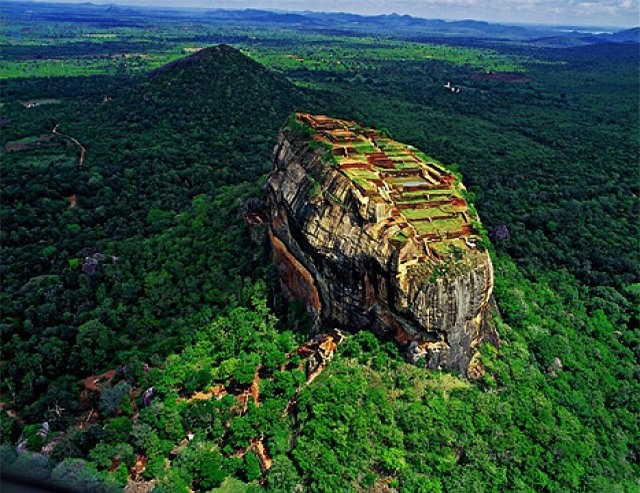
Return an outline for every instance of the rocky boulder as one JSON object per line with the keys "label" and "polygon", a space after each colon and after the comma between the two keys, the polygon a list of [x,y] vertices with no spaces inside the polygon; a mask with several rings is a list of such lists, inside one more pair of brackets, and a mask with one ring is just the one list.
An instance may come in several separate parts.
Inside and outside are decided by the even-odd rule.
{"label": "rocky boulder", "polygon": [[493,270],[490,256],[483,247],[477,215],[465,200],[464,188],[458,176],[415,148],[398,143],[372,129],[364,128],[353,122],[306,114],[294,114],[281,130],[274,152],[275,168],[270,175],[266,186],[271,215],[271,237],[275,260],[286,295],[304,301],[313,318],[316,333],[335,326],[350,331],[366,329],[399,342],[410,359],[417,361],[424,358],[429,367],[435,369],[450,368],[466,374],[473,360],[474,374],[480,373],[475,355],[478,345],[484,341],[498,346],[499,340],[491,319],[490,303],[493,285]]}

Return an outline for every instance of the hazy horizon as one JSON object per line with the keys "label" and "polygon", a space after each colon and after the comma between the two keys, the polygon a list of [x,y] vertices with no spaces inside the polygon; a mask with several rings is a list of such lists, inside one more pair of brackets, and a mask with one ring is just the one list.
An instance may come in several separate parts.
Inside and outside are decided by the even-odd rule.
{"label": "hazy horizon", "polygon": [[218,1],[202,0],[165,1],[153,0],[95,0],[88,2],[81,0],[35,0],[44,3],[79,3],[110,4],[137,7],[205,8],[216,9],[260,9],[297,12],[303,11],[326,12],[341,12],[365,15],[373,15],[397,13],[430,19],[438,18],[448,20],[475,20],[506,24],[529,24],[609,27],[628,28],[640,25],[640,15],[639,0],[599,0],[591,1],[569,0],[424,0],[413,2],[402,0],[353,0],[345,2],[337,0],[253,0],[246,2],[239,0],[222,0]]}

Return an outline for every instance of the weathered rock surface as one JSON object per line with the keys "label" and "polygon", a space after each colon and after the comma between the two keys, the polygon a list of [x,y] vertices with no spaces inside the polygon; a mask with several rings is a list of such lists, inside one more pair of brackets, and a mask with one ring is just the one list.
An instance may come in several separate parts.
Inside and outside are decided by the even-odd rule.
{"label": "weathered rock surface", "polygon": [[[383,337],[392,337],[402,344],[410,359],[425,358],[429,367],[435,369],[450,368],[466,374],[477,347],[481,342],[500,343],[491,320],[489,304],[493,286],[493,270],[489,254],[478,246],[480,240],[471,224],[478,219],[467,207],[462,195],[463,185],[440,165],[410,146],[404,146],[352,122],[300,114],[293,116],[282,129],[274,153],[275,167],[266,184],[271,213],[271,235],[275,262],[280,273],[284,290],[290,297],[304,300],[315,321],[315,331],[336,327],[352,330],[368,329]],[[474,374],[480,373],[477,358],[473,361]]]}

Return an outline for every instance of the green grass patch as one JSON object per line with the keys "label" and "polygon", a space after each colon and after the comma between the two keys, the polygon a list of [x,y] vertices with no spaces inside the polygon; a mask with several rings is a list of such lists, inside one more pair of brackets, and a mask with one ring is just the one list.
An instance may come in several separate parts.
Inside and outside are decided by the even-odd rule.
{"label": "green grass patch", "polygon": [[447,256],[457,252],[458,255],[460,252],[468,249],[463,239],[453,239],[451,240],[446,240],[439,242],[433,242],[428,245],[435,250],[443,256]]}
{"label": "green grass patch", "polygon": [[402,231],[398,233],[391,238],[392,241],[405,242],[408,238],[408,236]]}
{"label": "green grass patch", "polygon": [[350,148],[351,147],[355,148],[357,152],[361,153],[372,152],[376,152],[377,150],[375,146],[366,140],[365,142],[358,142],[351,144]]}
{"label": "green grass patch", "polygon": [[352,178],[352,182],[358,186],[366,191],[368,191],[373,192],[377,190],[377,188],[374,184],[369,181],[365,179],[356,178]]}
{"label": "green grass patch", "polygon": [[417,176],[403,176],[399,177],[391,177],[386,179],[390,184],[395,185],[418,184],[418,183],[426,185],[428,182],[421,177]]}
{"label": "green grass patch", "polygon": [[420,170],[421,168],[420,164],[416,162],[412,162],[394,161],[396,169],[401,170]]}
{"label": "green grass patch", "polygon": [[447,205],[442,206],[434,207],[427,208],[411,209],[406,209],[402,210],[402,214],[410,220],[418,220],[442,216],[456,212],[453,207]]}
{"label": "green grass patch", "polygon": [[374,180],[380,177],[374,172],[369,170],[363,169],[347,169],[343,171],[352,179]]}
{"label": "green grass patch", "polygon": [[419,233],[424,234],[432,233],[436,232],[443,233],[460,231],[464,223],[463,219],[459,217],[444,220],[422,221],[412,223]]}
{"label": "green grass patch", "polygon": [[317,198],[322,196],[322,189],[320,184],[316,181],[315,181],[312,186],[309,190],[308,194],[308,198],[312,199]]}

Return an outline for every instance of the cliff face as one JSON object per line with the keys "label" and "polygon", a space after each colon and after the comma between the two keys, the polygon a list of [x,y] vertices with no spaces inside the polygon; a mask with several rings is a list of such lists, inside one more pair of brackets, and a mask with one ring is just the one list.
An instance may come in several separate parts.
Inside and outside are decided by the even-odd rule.
{"label": "cliff face", "polygon": [[484,340],[498,345],[498,338],[491,322],[489,305],[493,284],[493,271],[489,255],[478,246],[479,239],[471,223],[478,219],[468,210],[459,180],[440,165],[415,149],[398,143],[356,123],[297,113],[282,129],[274,153],[275,168],[266,183],[271,212],[271,235],[275,261],[285,290],[292,298],[303,299],[314,316],[316,329],[339,327],[349,330],[368,329],[382,336],[391,336],[403,345],[408,356],[414,360],[424,356],[432,369],[451,368],[466,374],[478,373],[481,369],[473,358],[477,345]]}

